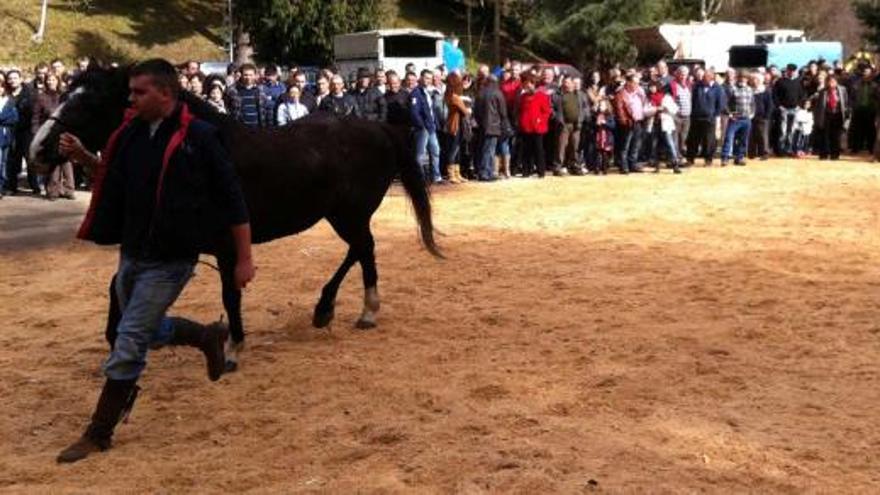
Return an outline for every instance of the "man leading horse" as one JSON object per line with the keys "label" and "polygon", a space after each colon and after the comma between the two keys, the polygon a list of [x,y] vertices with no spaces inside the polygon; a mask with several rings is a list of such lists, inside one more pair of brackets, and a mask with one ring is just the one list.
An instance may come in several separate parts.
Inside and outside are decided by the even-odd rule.
{"label": "man leading horse", "polygon": [[112,350],[103,368],[106,380],[92,418],[82,437],[59,454],[58,463],[78,462],[93,452],[109,449],[115,425],[131,410],[138,388],[136,384],[145,367],[148,349],[169,345],[188,345],[200,349],[206,356],[209,378],[216,382],[224,370],[224,346],[228,331],[223,324],[204,325],[182,318],[169,318],[165,314],[191,278],[199,253],[210,249],[219,237],[227,237],[236,249],[235,284],[239,290],[254,278],[248,210],[235,169],[213,126],[192,116],[187,105],[178,99],[180,89],[175,68],[165,60],[154,59],[137,64],[130,72],[129,86],[131,106],[121,126],[112,134],[100,161],[86,150],[74,135],[64,134],[58,150],[71,159],[96,167],[96,180],[90,207],[77,237],[103,245],[120,245],[120,259],[114,289],[120,305],[121,316]]}

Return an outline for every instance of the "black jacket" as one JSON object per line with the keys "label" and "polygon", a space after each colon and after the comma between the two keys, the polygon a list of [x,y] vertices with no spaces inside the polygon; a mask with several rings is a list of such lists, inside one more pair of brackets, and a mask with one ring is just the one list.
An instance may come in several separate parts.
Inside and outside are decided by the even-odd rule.
{"label": "black jacket", "polygon": [[386,101],[382,93],[376,87],[371,87],[365,90],[359,89],[354,92],[354,98],[357,104],[361,117],[371,121],[386,122],[387,118],[387,106]]}
{"label": "black jacket", "polygon": [[800,79],[793,79],[786,77],[777,81],[774,87],[773,96],[775,101],[778,105],[788,109],[793,109],[797,107],[805,96],[803,85]]}
{"label": "black jacket", "polygon": [[393,93],[389,90],[383,95],[386,103],[387,122],[394,125],[411,125],[411,119],[409,105],[409,94],[401,88],[397,93]]}
{"label": "black jacket", "polygon": [[319,106],[319,110],[333,114],[339,117],[350,116],[360,117],[360,111],[356,101],[349,93],[344,93],[343,95],[337,96],[330,94],[324,98]]}
{"label": "black jacket", "polygon": [[767,89],[761,93],[756,93],[754,97],[755,107],[755,113],[753,119],[762,120],[771,120],[775,109],[775,105],[772,93]]}
{"label": "black jacket", "polygon": [[492,83],[487,85],[480,92],[475,103],[475,109],[474,114],[479,127],[481,128],[483,135],[494,136],[502,136],[510,127],[507,114],[507,106],[503,95],[496,84]]}
{"label": "black jacket", "polygon": [[18,136],[29,136],[31,133],[31,125],[33,116],[34,98],[34,91],[28,86],[23,85],[18,95],[10,95],[10,97],[15,103],[19,118],[15,128],[15,131]]}
{"label": "black jacket", "polygon": [[[165,172],[160,175],[148,233],[143,251],[148,258],[164,260],[190,259],[201,253],[214,253],[224,239],[228,239],[230,227],[248,222],[247,207],[233,164],[222,145],[216,128],[191,116],[186,105],[182,105],[173,117],[175,125],[165,153],[169,160],[161,165]],[[123,240],[127,218],[125,213],[132,209],[127,205],[125,168],[121,162],[132,136],[146,124],[130,115],[120,128],[112,135],[107,147],[107,152],[96,172],[95,186],[89,209],[77,237],[103,245],[120,244]]]}

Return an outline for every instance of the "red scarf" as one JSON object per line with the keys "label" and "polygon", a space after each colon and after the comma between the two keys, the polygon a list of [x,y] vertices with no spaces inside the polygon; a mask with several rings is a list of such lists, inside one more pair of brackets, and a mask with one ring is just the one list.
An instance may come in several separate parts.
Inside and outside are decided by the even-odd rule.
{"label": "red scarf", "polygon": [[831,112],[836,112],[837,107],[838,103],[838,96],[836,90],[830,90],[828,97],[828,106]]}

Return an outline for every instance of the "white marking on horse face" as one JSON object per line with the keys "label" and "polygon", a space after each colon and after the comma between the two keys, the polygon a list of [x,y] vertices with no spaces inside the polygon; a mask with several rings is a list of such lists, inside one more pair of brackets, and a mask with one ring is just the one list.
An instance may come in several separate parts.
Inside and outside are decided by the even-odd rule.
{"label": "white marking on horse face", "polygon": [[[37,133],[32,140],[29,152],[30,159],[36,162],[36,157],[43,150],[45,140],[50,134],[56,124],[55,120],[50,119],[40,126]],[[59,105],[52,114],[51,118],[56,119],[60,117],[62,111],[69,101],[83,92],[83,88],[80,87],[70,94],[67,101]]]}

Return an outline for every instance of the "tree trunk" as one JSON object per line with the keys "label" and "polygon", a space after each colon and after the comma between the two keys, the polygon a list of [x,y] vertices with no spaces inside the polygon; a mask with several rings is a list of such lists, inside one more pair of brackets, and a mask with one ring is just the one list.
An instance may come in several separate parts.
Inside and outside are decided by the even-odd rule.
{"label": "tree trunk", "polygon": [[253,62],[254,49],[249,34],[241,23],[237,21],[235,29],[234,63],[237,65]]}
{"label": "tree trunk", "polygon": [[42,43],[45,34],[46,22],[47,22],[48,6],[49,0],[42,0],[41,11],[41,15],[40,22],[38,30],[32,37],[32,41],[38,43]]}

